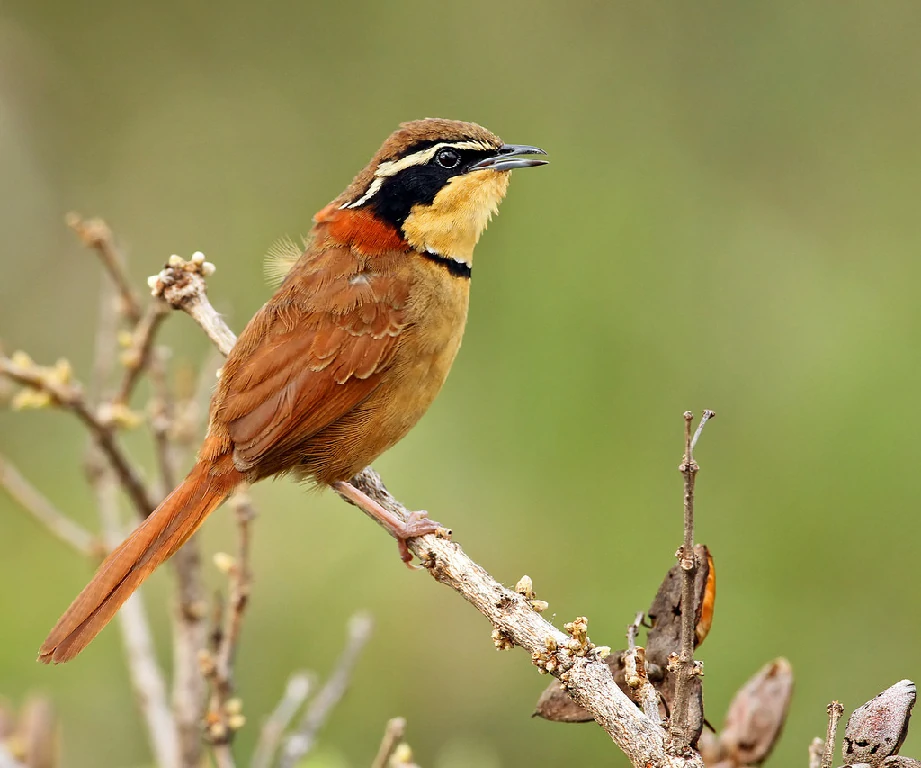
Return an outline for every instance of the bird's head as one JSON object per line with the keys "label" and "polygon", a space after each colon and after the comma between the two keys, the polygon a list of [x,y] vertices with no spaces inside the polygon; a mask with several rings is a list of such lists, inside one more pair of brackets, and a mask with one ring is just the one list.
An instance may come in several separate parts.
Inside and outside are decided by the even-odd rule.
{"label": "bird's head", "polygon": [[470,265],[475,244],[506,193],[511,169],[544,165],[547,161],[528,156],[547,154],[534,146],[506,144],[494,134],[477,124],[443,119],[426,119],[405,123],[386,140],[366,168],[361,171],[342,195],[324,210],[363,211],[396,230],[409,245],[415,249]]}

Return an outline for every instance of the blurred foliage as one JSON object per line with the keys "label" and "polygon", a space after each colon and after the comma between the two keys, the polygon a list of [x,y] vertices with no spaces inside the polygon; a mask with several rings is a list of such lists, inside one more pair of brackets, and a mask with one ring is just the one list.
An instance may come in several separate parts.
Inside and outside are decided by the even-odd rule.
{"label": "blurred foliage", "polygon": [[[338,193],[398,122],[426,115],[476,120],[511,141],[545,146],[553,164],[515,176],[508,200],[478,248],[470,322],[463,350],[442,396],[411,436],[376,464],[398,497],[448,523],[469,553],[508,584],[527,572],[559,623],[586,613],[593,639],[617,647],[634,612],[648,604],[680,541],[682,410],[710,407],[720,414],[698,447],[698,539],[710,545],[720,577],[714,629],[702,649],[708,717],[718,725],[735,690],[770,657],[788,656],[798,680],[789,722],[772,765],[802,764],[810,738],[825,731],[825,704],[835,696],[851,708],[902,677],[918,678],[919,588],[909,576],[921,533],[917,460],[921,259],[918,202],[921,198],[921,6],[908,2],[637,3],[599,2],[348,3],[6,0],[0,13],[0,338],[45,363],[67,354],[85,377],[92,347],[99,270],[61,222],[69,209],[106,217],[127,247],[138,286],[171,254],[203,250],[219,267],[210,294],[238,330],[268,295],[260,257],[278,236],[306,233],[312,214]],[[625,764],[600,729],[530,720],[531,707],[545,683],[520,653],[496,654],[483,619],[424,575],[405,572],[392,542],[355,510],[286,481],[258,486],[254,593],[241,648],[238,681],[251,724],[238,741],[244,755],[293,668],[330,670],[352,611],[369,608],[378,619],[376,637],[357,670],[352,691],[322,736],[329,765],[367,766],[389,716],[407,716],[410,741],[425,768]],[[67,768],[145,765],[148,751],[123,668],[116,631],[108,631],[75,663],[51,670],[32,663],[40,640],[90,571],[0,494],[0,691],[19,702],[32,690],[49,694],[59,712]],[[89,526],[96,516],[79,467],[85,437],[73,419],[53,413],[1,413],[0,446],[49,496]],[[158,638],[167,649],[171,577],[166,568],[146,590]],[[180,360],[204,360],[207,342],[176,316],[164,332]],[[207,551],[232,546],[233,521],[219,513],[203,533]],[[143,457],[151,453],[141,436],[129,442]]]}

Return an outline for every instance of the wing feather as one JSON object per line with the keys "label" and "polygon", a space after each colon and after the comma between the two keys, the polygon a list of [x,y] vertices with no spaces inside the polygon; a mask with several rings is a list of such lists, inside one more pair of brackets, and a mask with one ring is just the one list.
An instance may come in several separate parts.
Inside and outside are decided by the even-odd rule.
{"label": "wing feather", "polygon": [[292,271],[279,291],[250,322],[225,365],[212,411],[212,430],[223,428],[232,443],[236,464],[241,471],[255,470],[258,474],[279,472],[296,464],[299,445],[355,408],[378,387],[406,327],[407,286],[392,275],[374,271],[374,259],[345,247],[323,250],[311,259],[303,259]]}

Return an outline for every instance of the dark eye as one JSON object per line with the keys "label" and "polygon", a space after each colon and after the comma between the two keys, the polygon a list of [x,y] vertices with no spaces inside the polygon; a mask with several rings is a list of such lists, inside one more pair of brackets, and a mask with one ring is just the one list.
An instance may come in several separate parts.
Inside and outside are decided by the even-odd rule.
{"label": "dark eye", "polygon": [[449,148],[443,148],[438,151],[435,156],[436,161],[442,168],[451,169],[456,168],[460,164],[461,158],[458,152]]}

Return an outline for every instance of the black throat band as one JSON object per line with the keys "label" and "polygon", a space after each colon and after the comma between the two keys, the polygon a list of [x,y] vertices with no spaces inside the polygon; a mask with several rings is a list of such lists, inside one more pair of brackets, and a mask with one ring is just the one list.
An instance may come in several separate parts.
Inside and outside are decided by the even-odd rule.
{"label": "black throat band", "polygon": [[472,272],[472,266],[464,262],[451,258],[442,256],[427,250],[421,253],[427,259],[446,268],[452,276],[470,279]]}

